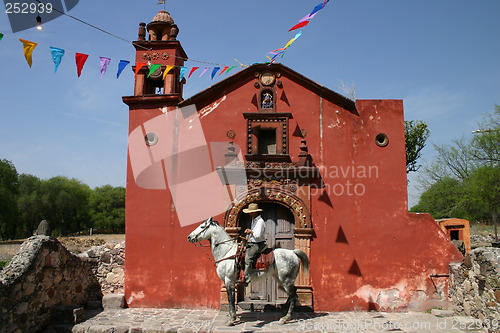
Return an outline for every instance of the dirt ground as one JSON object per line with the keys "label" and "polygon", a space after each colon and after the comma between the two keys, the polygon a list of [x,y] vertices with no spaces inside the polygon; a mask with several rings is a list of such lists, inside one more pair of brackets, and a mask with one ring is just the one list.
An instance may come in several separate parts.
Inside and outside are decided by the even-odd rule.
{"label": "dirt ground", "polygon": [[[125,238],[125,234],[95,234],[97,235],[87,236],[63,237],[58,237],[58,239],[71,253],[78,254],[94,246],[105,244],[107,242],[122,242]],[[16,240],[0,242],[0,261],[8,261],[16,254],[21,245],[26,239],[22,239],[20,240]]]}

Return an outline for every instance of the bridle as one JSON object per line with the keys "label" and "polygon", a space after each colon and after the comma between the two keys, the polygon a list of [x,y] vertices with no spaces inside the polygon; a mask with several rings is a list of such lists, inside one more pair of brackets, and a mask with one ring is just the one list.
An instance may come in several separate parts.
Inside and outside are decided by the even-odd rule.
{"label": "bridle", "polygon": [[[228,257],[226,257],[216,261],[213,260],[207,252],[208,251],[204,251],[208,258],[215,266],[219,263],[223,261],[231,259],[235,259],[240,255],[243,248],[243,243],[237,243],[238,246],[237,253]],[[196,238],[203,233],[207,231],[210,226],[215,225],[216,225],[215,221],[210,218],[206,226],[204,226],[196,236]],[[225,243],[234,241],[232,237],[228,239],[220,242],[214,243],[214,247]],[[201,244],[201,241],[198,241],[192,244],[196,245],[194,246],[205,248],[205,247],[209,247],[211,245],[207,245]],[[245,241],[247,240],[243,237],[241,236],[237,236]]]}

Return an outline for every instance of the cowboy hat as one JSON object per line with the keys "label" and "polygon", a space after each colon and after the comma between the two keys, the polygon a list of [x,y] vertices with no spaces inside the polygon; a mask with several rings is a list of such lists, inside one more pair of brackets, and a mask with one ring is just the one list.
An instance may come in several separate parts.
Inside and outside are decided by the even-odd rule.
{"label": "cowboy hat", "polygon": [[244,214],[245,213],[249,213],[263,211],[263,210],[258,208],[258,205],[256,203],[253,203],[249,204],[247,209],[243,209]]}

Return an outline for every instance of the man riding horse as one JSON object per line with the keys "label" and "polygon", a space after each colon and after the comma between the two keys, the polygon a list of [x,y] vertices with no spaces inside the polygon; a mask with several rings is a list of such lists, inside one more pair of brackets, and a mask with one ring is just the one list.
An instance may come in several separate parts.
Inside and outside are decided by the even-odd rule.
{"label": "man riding horse", "polygon": [[263,211],[256,203],[250,203],[247,209],[243,209],[243,212],[249,214],[252,220],[251,221],[250,229],[247,228],[244,232],[247,236],[248,240],[245,258],[244,280],[239,280],[238,283],[247,286],[250,282],[250,276],[252,267],[263,251],[267,248],[265,236],[265,222],[259,213]]}
{"label": "man riding horse", "polygon": [[[237,319],[236,312],[236,298],[235,287],[238,271],[236,263],[239,246],[237,242],[212,218],[208,218],[188,235],[188,241],[192,243],[196,243],[206,239],[210,242],[213,256],[214,256],[217,275],[224,284],[226,288],[229,306],[229,318],[225,325],[234,326]],[[291,320],[293,309],[298,298],[295,285],[295,281],[299,273],[301,265],[307,273],[309,266],[309,259],[305,252],[299,249],[292,250],[288,249],[278,248],[274,250],[274,260],[268,270],[257,272],[253,278],[262,278],[266,276],[273,276],[289,297],[285,305],[286,315],[279,320],[280,325]],[[256,204],[251,204],[246,211],[256,213],[252,220],[251,229],[253,238],[252,242],[258,245],[250,244],[250,252],[258,253],[258,249],[266,245],[262,241],[264,233],[263,220],[257,213],[261,211]],[[253,261],[248,260],[246,267],[250,267]],[[250,268],[244,272],[250,272]]]}

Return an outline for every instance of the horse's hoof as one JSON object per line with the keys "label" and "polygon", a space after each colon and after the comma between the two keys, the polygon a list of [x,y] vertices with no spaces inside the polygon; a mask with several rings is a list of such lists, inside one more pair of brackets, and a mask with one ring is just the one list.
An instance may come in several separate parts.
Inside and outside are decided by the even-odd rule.
{"label": "horse's hoof", "polygon": [[282,317],[279,321],[278,323],[281,325],[285,324],[291,319],[288,317]]}
{"label": "horse's hoof", "polygon": [[225,326],[234,326],[235,324],[234,320],[228,319],[228,321],[226,321]]}

